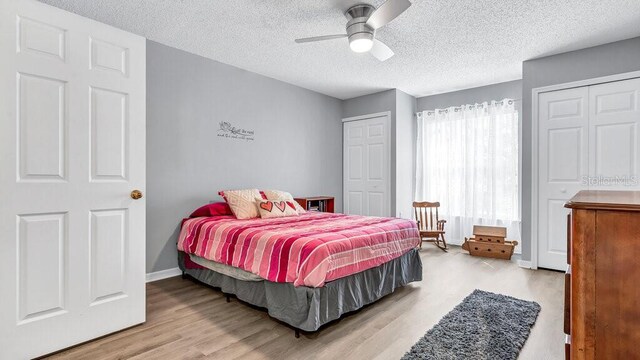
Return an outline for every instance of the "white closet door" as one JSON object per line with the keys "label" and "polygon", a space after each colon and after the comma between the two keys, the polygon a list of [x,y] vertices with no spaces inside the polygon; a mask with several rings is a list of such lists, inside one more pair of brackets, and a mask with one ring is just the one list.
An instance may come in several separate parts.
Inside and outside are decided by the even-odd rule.
{"label": "white closet door", "polygon": [[2,206],[0,210],[0,281],[2,285],[0,315],[0,359],[30,358],[51,352],[143,322],[145,318],[145,199],[133,200],[129,193],[134,189],[145,190],[145,39],[32,0],[0,1],[0,139]]}
{"label": "white closet door", "polygon": [[562,270],[566,268],[567,228],[567,215],[569,211],[563,206],[575,193],[586,188],[583,178],[588,172],[588,88],[578,88],[539,94],[539,110],[538,114],[539,143],[538,220],[538,267]]}
{"label": "white closet door", "polygon": [[344,122],[344,163],[344,210],[345,214],[375,216],[390,216],[390,145],[389,120],[388,116],[384,115],[360,120]]}
{"label": "white closet door", "polygon": [[589,87],[589,163],[590,189],[609,190],[639,190],[640,151],[639,147],[640,131],[640,109],[638,103],[640,99],[640,79],[632,79],[630,80],[602,84]]}
{"label": "white closet door", "polygon": [[640,190],[640,78],[539,94],[538,123],[539,130],[538,229],[538,267],[563,270],[566,266],[566,215],[569,211],[563,208],[564,203],[580,190]]}

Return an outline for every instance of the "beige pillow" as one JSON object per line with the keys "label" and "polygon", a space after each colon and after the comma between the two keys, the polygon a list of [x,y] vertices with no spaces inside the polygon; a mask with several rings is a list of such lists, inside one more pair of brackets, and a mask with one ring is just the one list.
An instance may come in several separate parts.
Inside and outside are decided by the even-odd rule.
{"label": "beige pillow", "polygon": [[225,190],[218,193],[225,199],[237,219],[248,219],[261,217],[260,216],[255,200],[257,198],[261,198],[260,192],[256,189],[245,189],[241,190]]}
{"label": "beige pillow", "polygon": [[267,199],[272,200],[284,200],[293,203],[298,214],[304,213],[307,211],[302,208],[290,193],[284,191],[274,190],[264,190],[263,192],[267,198]]}
{"label": "beige pillow", "polygon": [[256,202],[258,209],[261,218],[270,218],[292,216],[298,216],[297,211],[292,208],[285,200],[265,200],[261,198],[256,198]]}

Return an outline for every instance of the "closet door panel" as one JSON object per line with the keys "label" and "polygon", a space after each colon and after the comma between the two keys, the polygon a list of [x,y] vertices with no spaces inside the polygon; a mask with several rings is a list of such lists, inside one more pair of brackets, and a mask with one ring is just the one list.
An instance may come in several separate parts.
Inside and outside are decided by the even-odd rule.
{"label": "closet door panel", "polygon": [[588,88],[576,88],[539,94],[538,121],[539,156],[538,201],[538,267],[562,270],[566,269],[566,241],[567,225],[565,220],[568,213],[563,204],[578,191],[586,188],[585,182],[588,170]]}
{"label": "closet door panel", "polygon": [[622,189],[630,190],[639,188],[638,179],[640,167],[639,145],[640,133],[640,109],[638,103],[640,99],[640,79],[628,80],[589,86],[589,162],[590,188],[607,190]]}

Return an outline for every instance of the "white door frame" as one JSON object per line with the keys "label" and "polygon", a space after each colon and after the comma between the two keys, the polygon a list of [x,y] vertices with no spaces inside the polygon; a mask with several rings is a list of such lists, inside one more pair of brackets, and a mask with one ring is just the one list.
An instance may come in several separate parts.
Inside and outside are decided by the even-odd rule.
{"label": "white door frame", "polygon": [[[391,158],[391,111],[384,111],[386,112],[381,112],[344,118],[342,119],[342,123],[354,121],[365,120],[378,117],[385,117],[385,121],[387,130],[387,141],[389,154],[389,160],[386,171],[388,179],[386,188],[387,198],[387,208],[389,213],[385,216],[391,216],[391,162],[395,160]],[[346,197],[345,191],[346,187],[345,171],[344,168],[345,164],[344,159],[344,124],[343,126],[343,137],[342,135],[343,143],[343,152],[342,156],[343,168],[343,208]]]}
{"label": "white door frame", "polygon": [[640,71],[635,71],[618,74],[570,82],[534,88],[532,90],[532,149],[531,202],[531,254],[530,269],[538,269],[538,194],[539,159],[538,158],[539,145],[538,122],[538,115],[539,95],[542,93],[600,84],[605,83],[627,80],[635,78],[640,78]]}

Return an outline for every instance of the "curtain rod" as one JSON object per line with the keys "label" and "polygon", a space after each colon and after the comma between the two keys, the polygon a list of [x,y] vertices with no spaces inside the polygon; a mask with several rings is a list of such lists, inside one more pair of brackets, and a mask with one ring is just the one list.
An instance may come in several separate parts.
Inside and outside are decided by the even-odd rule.
{"label": "curtain rod", "polygon": [[[448,109],[452,108],[455,110],[453,111],[458,111],[463,108],[466,107],[473,108],[477,107],[482,106],[484,105],[484,101],[483,103],[470,104],[439,109],[429,110],[423,110],[429,115],[430,115],[436,111],[441,112],[448,112]],[[519,102],[523,99],[503,99],[505,100],[495,101],[496,104],[500,104],[500,105],[504,104],[505,101],[508,101],[510,105],[512,101],[513,102]],[[486,102],[489,103],[493,103],[494,101],[490,102]]]}

